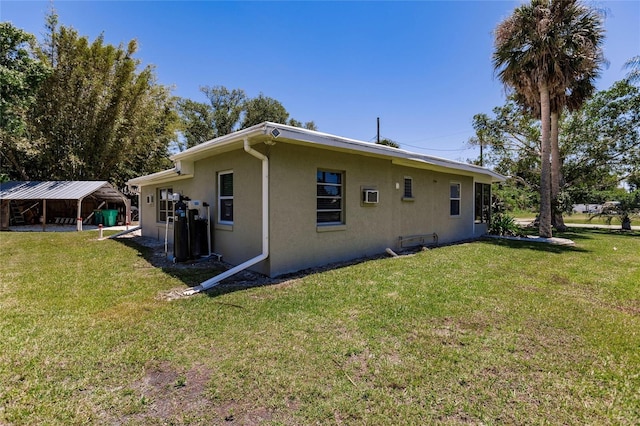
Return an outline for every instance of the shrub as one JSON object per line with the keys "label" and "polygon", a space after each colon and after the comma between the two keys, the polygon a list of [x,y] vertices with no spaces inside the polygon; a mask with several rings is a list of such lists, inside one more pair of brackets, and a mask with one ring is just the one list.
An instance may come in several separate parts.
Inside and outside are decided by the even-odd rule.
{"label": "shrub", "polygon": [[489,229],[489,234],[497,235],[502,236],[517,236],[521,234],[520,229],[513,217],[506,213],[500,212],[492,216],[492,220]]}

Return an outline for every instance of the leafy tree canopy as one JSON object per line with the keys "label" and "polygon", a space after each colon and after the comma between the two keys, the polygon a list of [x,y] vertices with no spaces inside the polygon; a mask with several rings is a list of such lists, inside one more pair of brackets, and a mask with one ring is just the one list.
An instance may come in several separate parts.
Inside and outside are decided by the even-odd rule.
{"label": "leafy tree canopy", "polygon": [[47,64],[37,57],[37,44],[34,36],[19,29],[7,22],[0,22],[0,29],[0,162],[3,166],[0,175],[4,178],[14,177],[9,173],[10,169],[17,171],[16,177],[22,178],[21,167],[13,168],[21,162],[15,153],[24,142],[27,126],[26,114],[29,108],[35,101],[38,88],[51,71]]}
{"label": "leafy tree canopy", "polygon": [[24,115],[29,106],[35,101],[35,94],[40,84],[51,72],[50,68],[36,56],[36,41],[34,36],[19,29],[7,22],[0,22],[0,94],[0,130],[18,135],[25,131],[25,119]]}
{"label": "leafy tree canopy", "polygon": [[[568,198],[565,203],[595,202],[604,197],[625,181],[634,189],[640,174],[640,89],[624,81],[619,81],[607,90],[598,92],[578,110],[564,115],[560,124],[563,130],[560,140],[560,149],[563,160],[562,170],[564,178],[562,190]],[[538,190],[540,167],[540,122],[523,111],[513,99],[509,99],[505,105],[494,108],[492,116],[481,114],[474,115],[474,126],[477,135],[468,141],[473,145],[483,144],[485,154],[484,163],[494,166],[497,171],[513,178],[512,185],[530,192]]]}
{"label": "leafy tree canopy", "polygon": [[272,98],[264,96],[261,92],[257,97],[246,101],[244,106],[245,114],[241,126],[244,129],[263,122],[268,121],[276,123],[286,124],[289,118],[289,114],[280,102]]}
{"label": "leafy tree canopy", "polygon": [[167,88],[156,83],[152,66],[142,67],[140,61],[134,58],[138,46],[134,39],[125,46],[106,45],[102,36],[91,42],[71,28],[57,25],[57,18],[53,12],[47,18],[48,33],[40,51],[53,70],[36,94],[36,99],[28,113],[29,138],[20,146],[14,146],[15,161],[9,173],[33,180],[107,180],[119,186],[130,178],[168,167],[168,145],[175,137],[177,118],[174,99]]}
{"label": "leafy tree canopy", "polygon": [[209,140],[267,121],[305,128],[311,130],[317,130],[316,122],[310,121],[304,123],[292,118],[281,102],[261,93],[256,98],[248,98],[243,89],[236,89],[230,90],[223,86],[204,86],[199,89],[204,93],[209,102],[203,103],[184,98],[179,101],[178,110],[181,120],[182,141],[178,146],[180,150],[192,147]]}
{"label": "leafy tree canopy", "polygon": [[400,144],[393,140],[387,138],[383,138],[378,142],[375,143],[378,144],[387,146],[395,148],[400,148]]}

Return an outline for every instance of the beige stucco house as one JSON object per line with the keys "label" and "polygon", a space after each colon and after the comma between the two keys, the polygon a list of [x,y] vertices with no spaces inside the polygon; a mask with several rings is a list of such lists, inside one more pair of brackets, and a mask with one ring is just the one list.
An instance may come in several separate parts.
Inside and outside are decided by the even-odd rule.
{"label": "beige stucco house", "polygon": [[266,122],[204,143],[174,155],[174,169],[133,179],[127,183],[140,194],[140,220],[143,235],[164,239],[167,233],[170,243],[174,234],[167,230],[166,218],[173,214],[170,194],[177,193],[210,205],[210,225],[213,251],[221,255],[226,262],[255,270],[272,277],[307,268],[382,253],[388,248],[395,250],[415,244],[448,243],[478,237],[487,232],[490,201],[490,183],[505,180],[501,175],[485,168],[290,126]]}

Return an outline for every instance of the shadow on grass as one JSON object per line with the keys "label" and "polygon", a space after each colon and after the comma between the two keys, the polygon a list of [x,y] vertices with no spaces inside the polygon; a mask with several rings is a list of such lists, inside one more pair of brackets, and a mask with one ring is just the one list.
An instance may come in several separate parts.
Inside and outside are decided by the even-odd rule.
{"label": "shadow on grass", "polygon": [[[231,266],[211,258],[175,264],[166,258],[163,245],[146,246],[136,238],[116,238],[117,241],[137,251],[139,256],[155,267],[160,269],[165,273],[179,280],[187,287],[194,287],[211,278],[229,269]],[[389,257],[382,253],[378,255],[311,268],[274,278],[250,271],[243,271],[224,280],[219,284],[203,293],[213,297],[247,289],[277,284],[330,270],[334,270],[369,261]],[[589,250],[578,246],[556,245],[540,242],[485,238],[480,241],[485,244],[499,245],[515,249],[526,249],[558,254],[569,252],[589,252]],[[582,240],[588,240],[593,239],[593,235],[619,235],[631,237],[639,237],[640,231],[622,232],[618,230],[604,229],[571,228],[567,232],[555,234],[561,238],[566,238],[578,243]]]}
{"label": "shadow on grass", "polygon": [[[164,253],[164,246],[155,245],[151,247],[144,245],[139,238],[117,238],[115,240],[137,251],[139,256],[155,267],[160,269],[165,273],[178,280],[188,287],[194,287],[211,278],[229,269],[233,266],[211,258],[179,263],[174,263],[167,259]],[[380,254],[306,269],[274,278],[248,270],[242,271],[224,280],[220,283],[202,293],[210,297],[215,297],[234,292],[254,288],[279,284],[296,279],[331,270],[335,270],[369,261],[389,257],[385,252]]]}
{"label": "shadow on grass", "polygon": [[[146,244],[150,241],[134,237],[135,238],[115,238],[114,240],[136,251],[139,256],[154,267],[159,269],[164,273],[180,281],[187,287],[194,287],[211,278],[224,272],[233,266],[219,261],[212,257],[176,263],[167,258],[164,251],[164,245],[155,243],[150,246]],[[224,294],[251,288],[280,283],[286,279],[272,279],[261,274],[250,271],[243,271],[224,280],[219,284],[203,293],[209,296],[214,297]],[[179,298],[174,294],[172,298]],[[172,293],[180,293],[175,291]]]}

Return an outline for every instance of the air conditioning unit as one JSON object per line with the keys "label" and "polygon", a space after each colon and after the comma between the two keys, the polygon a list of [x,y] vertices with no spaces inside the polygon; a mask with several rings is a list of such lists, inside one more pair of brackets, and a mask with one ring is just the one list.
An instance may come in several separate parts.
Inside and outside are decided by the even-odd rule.
{"label": "air conditioning unit", "polygon": [[152,195],[147,195],[146,198],[146,203],[148,204],[152,204],[154,201],[154,196]]}
{"label": "air conditioning unit", "polygon": [[377,190],[364,190],[363,193],[363,202],[369,204],[377,204],[379,200],[379,191]]}

